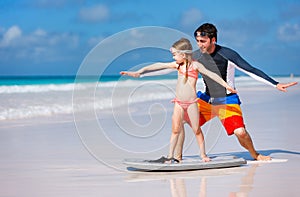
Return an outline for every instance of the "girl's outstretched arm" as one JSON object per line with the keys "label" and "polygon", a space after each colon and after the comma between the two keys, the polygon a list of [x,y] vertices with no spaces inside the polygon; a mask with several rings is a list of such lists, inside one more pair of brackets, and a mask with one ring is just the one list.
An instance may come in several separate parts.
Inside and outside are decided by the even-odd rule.
{"label": "girl's outstretched arm", "polygon": [[[176,69],[177,67],[177,66],[176,62],[171,62],[167,63],[156,63],[146,66],[142,68],[137,71],[131,71],[133,72],[127,71],[121,71],[120,74],[123,75],[127,75],[133,77],[147,76],[147,73],[159,72],[163,70],[172,69]],[[163,74],[170,73],[168,72],[163,72]],[[151,75],[152,74],[148,75],[151,76]]]}
{"label": "girl's outstretched arm", "polygon": [[193,62],[195,66],[200,73],[209,77],[218,83],[223,86],[229,91],[233,93],[237,93],[237,91],[232,87],[227,84],[229,83],[227,83],[219,76],[215,73],[210,71],[204,67],[201,63],[194,61],[196,62]]}

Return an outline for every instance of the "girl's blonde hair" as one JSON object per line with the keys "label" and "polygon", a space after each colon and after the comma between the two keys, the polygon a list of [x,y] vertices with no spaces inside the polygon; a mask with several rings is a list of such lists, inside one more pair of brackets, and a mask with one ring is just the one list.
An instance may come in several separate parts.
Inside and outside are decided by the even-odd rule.
{"label": "girl's blonde hair", "polygon": [[[175,42],[172,46],[173,49],[174,47],[177,51],[177,52],[185,54],[186,58],[185,59],[186,70],[185,77],[187,80],[188,76],[188,69],[190,65],[192,62],[192,46],[189,40],[185,38],[181,38],[181,39]],[[179,65],[178,68],[179,70],[179,67],[182,65]]]}

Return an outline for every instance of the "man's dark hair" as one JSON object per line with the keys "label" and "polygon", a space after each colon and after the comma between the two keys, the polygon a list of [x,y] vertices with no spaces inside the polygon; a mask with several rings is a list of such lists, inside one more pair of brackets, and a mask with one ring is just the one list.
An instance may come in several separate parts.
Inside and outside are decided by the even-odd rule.
{"label": "man's dark hair", "polygon": [[194,35],[195,38],[200,35],[203,36],[208,36],[211,40],[214,36],[217,42],[217,28],[212,24],[208,23],[204,23],[195,30]]}

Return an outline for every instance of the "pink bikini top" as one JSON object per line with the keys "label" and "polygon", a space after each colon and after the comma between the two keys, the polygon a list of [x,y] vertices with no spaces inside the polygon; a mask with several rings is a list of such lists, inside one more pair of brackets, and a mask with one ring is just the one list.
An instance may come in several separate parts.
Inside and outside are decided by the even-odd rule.
{"label": "pink bikini top", "polygon": [[[190,65],[188,69],[188,77],[192,77],[193,78],[198,79],[198,72],[195,70],[194,69],[192,65]],[[185,76],[186,74],[186,67],[184,66],[179,66],[177,69],[179,74],[180,74]]]}

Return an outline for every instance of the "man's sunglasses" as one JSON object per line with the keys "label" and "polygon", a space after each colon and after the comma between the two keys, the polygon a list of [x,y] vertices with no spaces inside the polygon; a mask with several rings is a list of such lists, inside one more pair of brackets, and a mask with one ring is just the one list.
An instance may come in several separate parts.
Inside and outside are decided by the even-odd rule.
{"label": "man's sunglasses", "polygon": [[203,36],[209,36],[207,37],[213,36],[213,33],[204,32],[200,32],[198,31],[194,33],[194,37]]}

